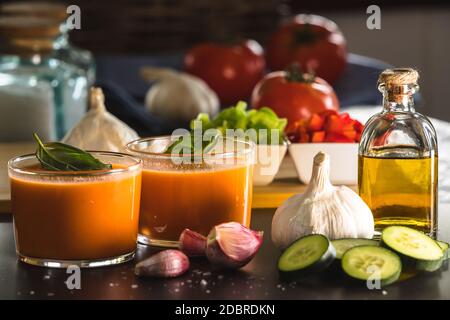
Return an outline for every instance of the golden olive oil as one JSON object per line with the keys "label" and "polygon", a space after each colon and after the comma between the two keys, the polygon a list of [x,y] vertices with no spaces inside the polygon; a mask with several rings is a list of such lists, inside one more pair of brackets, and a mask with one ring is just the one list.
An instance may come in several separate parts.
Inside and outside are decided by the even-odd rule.
{"label": "golden olive oil", "polygon": [[389,225],[400,225],[412,227],[434,236],[437,228],[437,175],[438,157],[408,158],[390,158],[363,156],[359,155],[358,191],[361,197],[371,209],[374,217],[376,231],[380,231]]}

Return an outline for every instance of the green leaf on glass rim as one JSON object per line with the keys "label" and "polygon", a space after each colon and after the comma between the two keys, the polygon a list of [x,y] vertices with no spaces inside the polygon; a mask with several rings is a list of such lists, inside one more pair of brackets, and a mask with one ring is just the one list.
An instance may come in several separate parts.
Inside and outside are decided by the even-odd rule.
{"label": "green leaf on glass rim", "polygon": [[[186,136],[182,136],[178,137],[175,141],[171,143],[164,153],[169,154],[175,153],[177,155],[181,155],[185,154],[191,156],[193,156],[200,153],[195,151],[195,147],[194,134],[190,133],[188,139]],[[201,154],[206,154],[210,152],[215,146],[220,138],[220,134],[215,134],[206,138],[206,142],[204,136],[202,136]]]}
{"label": "green leaf on glass rim", "polygon": [[94,157],[89,153],[78,148],[59,142],[53,142],[43,143],[35,132],[34,137],[38,146],[35,154],[44,169],[55,171],[80,171],[101,170],[110,169],[112,168],[111,164],[106,164]]}

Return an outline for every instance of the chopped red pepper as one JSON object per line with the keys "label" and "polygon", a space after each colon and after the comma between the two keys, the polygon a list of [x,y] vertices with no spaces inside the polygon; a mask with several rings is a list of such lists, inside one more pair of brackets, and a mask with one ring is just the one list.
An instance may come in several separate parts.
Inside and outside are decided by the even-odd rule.
{"label": "chopped red pepper", "polygon": [[312,133],[311,142],[316,142],[314,143],[323,142],[325,141],[326,132],[324,131],[317,131]]}
{"label": "chopped red pepper", "polygon": [[325,142],[330,142],[347,143],[351,143],[356,141],[353,139],[348,138],[347,136],[336,133],[330,133],[326,135]]}
{"label": "chopped red pepper", "polygon": [[359,121],[352,119],[348,113],[344,113],[338,114],[336,111],[328,110],[323,112],[314,114],[307,120],[301,120],[294,123],[287,131],[287,135],[290,141],[303,143],[308,142],[335,142],[346,143],[359,142],[363,130],[363,126]]}
{"label": "chopped red pepper", "polygon": [[309,120],[309,130],[312,131],[319,131],[323,130],[325,122],[325,117],[322,116],[316,113],[313,113]]}

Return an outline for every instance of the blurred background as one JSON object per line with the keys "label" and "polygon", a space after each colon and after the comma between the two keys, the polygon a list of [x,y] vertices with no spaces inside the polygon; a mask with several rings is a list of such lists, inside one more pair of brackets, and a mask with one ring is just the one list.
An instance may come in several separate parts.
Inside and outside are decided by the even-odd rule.
{"label": "blurred background", "polygon": [[[389,66],[403,67],[408,66],[417,68],[420,72],[420,112],[439,119],[450,121],[450,107],[448,101],[448,79],[450,72],[450,63],[448,53],[450,49],[450,3],[443,1],[376,1],[381,10],[381,30],[370,30],[365,26],[369,15],[365,12],[371,1],[344,0],[334,3],[315,1],[273,0],[245,1],[241,0],[95,0],[77,0],[70,3],[78,5],[81,10],[81,29],[70,31],[69,36],[72,46],[91,52],[95,65],[95,81],[104,88],[107,109],[126,122],[142,135],[165,133],[178,126],[185,126],[187,122],[163,119],[156,114],[144,110],[145,96],[151,84],[140,76],[139,71],[142,66],[160,66],[183,69],[183,58],[187,50],[196,44],[207,41],[228,43],[242,39],[255,39],[263,48],[267,44],[269,37],[283,22],[300,13],[309,13],[321,15],[334,21],[342,32],[347,42],[349,62],[345,71],[333,85],[338,96],[342,109],[355,105],[373,105],[381,103],[381,96],[376,89],[376,80],[380,71]],[[60,139],[79,117],[75,116],[55,135]],[[14,139],[10,135],[1,134],[0,140]],[[51,3],[68,5],[65,1],[47,0]],[[8,129],[14,121],[9,119],[5,124]],[[86,75],[87,87],[92,80]]]}

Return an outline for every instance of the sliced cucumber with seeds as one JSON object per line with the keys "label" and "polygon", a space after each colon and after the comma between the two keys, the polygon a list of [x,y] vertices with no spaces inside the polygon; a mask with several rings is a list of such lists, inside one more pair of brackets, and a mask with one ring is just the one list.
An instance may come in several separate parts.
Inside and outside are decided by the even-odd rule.
{"label": "sliced cucumber with seeds", "polygon": [[341,239],[333,240],[332,243],[336,251],[336,259],[342,259],[342,257],[346,251],[354,247],[364,245],[369,245],[378,246],[380,245],[379,241],[370,239],[358,238],[345,238]]}
{"label": "sliced cucumber with seeds", "polygon": [[399,278],[402,268],[401,258],[393,252],[385,248],[371,245],[363,245],[354,247],[346,251],[342,257],[341,264],[343,270],[349,277],[363,282],[372,281],[380,281],[380,286],[386,286],[395,282]]}
{"label": "sliced cucumber with seeds", "polygon": [[381,240],[382,244],[399,254],[404,264],[406,265],[415,267],[418,271],[435,271],[440,268],[444,259],[444,253],[442,249],[435,240],[428,236],[424,233],[408,227],[400,226],[391,226],[384,229],[381,236]]}
{"label": "sliced cucumber with seeds", "polygon": [[320,272],[330,266],[335,257],[335,250],[328,238],[323,235],[315,234],[311,234],[303,237],[297,240],[285,250],[279,259],[278,264],[278,268],[281,274],[290,278],[296,278],[316,272]]}
{"label": "sliced cucumber with seeds", "polygon": [[445,242],[436,240],[436,242],[443,252],[443,258],[439,260],[437,260],[433,263],[427,262],[426,264],[422,263],[418,263],[421,267],[422,265],[421,270],[425,271],[432,272],[439,270],[444,264],[449,257],[449,244]]}
{"label": "sliced cucumber with seeds", "polygon": [[444,253],[444,260],[449,259],[449,243],[441,241],[436,240],[437,243],[443,251]]}

